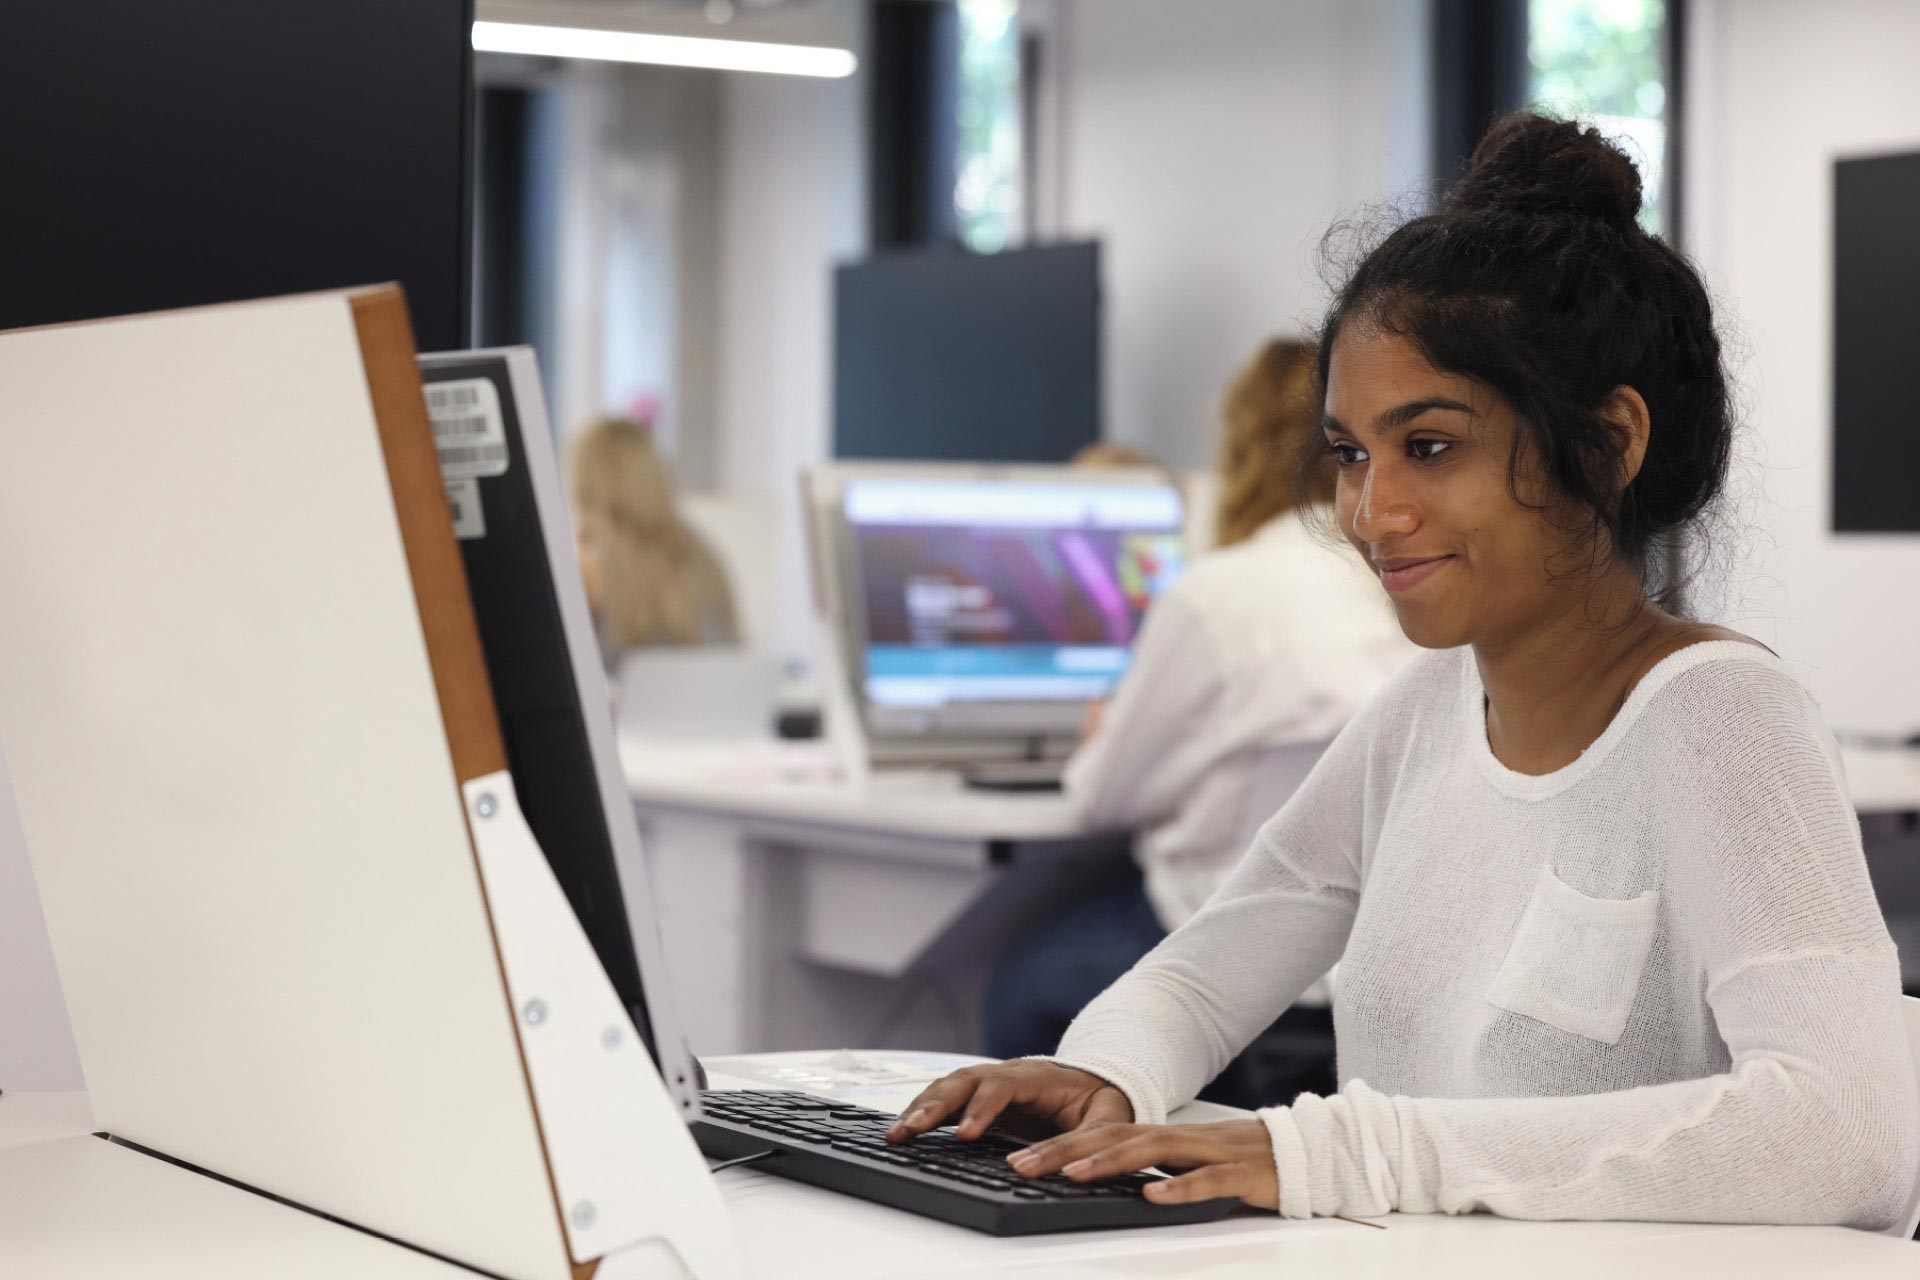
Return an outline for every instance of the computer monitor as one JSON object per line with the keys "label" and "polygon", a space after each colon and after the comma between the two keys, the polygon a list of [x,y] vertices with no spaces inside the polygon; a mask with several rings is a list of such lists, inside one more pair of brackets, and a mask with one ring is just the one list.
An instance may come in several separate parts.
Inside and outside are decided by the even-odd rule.
{"label": "computer monitor", "polygon": [[1065,749],[1090,703],[1107,696],[1128,665],[1131,646],[1150,603],[1177,577],[1185,562],[1182,498],[1173,479],[1155,471],[1042,468],[840,466],[825,470],[831,553],[817,561],[836,580],[822,598],[837,602],[845,665],[869,742],[1001,740],[1030,758]]}
{"label": "computer monitor", "polygon": [[840,458],[1039,465],[1062,462],[1100,435],[1100,247],[1096,241],[1030,246],[985,255],[947,246],[886,249],[835,270],[833,313],[834,457]]}
{"label": "computer monitor", "polygon": [[422,355],[420,372],[514,786],[525,818],[682,1113],[697,1115],[698,1069],[681,1035],[666,982],[635,815],[617,753],[605,670],[584,593],[569,515],[531,347]]}

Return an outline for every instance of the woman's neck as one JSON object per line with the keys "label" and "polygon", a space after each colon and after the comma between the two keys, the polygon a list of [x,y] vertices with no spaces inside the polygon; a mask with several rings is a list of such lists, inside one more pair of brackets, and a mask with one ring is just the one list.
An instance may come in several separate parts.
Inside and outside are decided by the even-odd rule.
{"label": "woman's neck", "polygon": [[1537,775],[1552,772],[1573,762],[1607,728],[1637,681],[1685,626],[1647,600],[1637,580],[1615,574],[1591,593],[1583,592],[1546,621],[1505,643],[1475,644],[1475,659],[1487,697],[1486,730],[1490,748],[1502,765],[1521,773]]}

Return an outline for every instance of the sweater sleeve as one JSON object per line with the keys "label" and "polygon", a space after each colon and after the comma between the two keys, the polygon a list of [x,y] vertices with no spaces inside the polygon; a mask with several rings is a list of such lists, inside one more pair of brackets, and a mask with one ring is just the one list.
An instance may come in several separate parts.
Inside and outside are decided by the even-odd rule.
{"label": "sweater sleeve", "polygon": [[1083,824],[1091,830],[1118,830],[1140,826],[1177,809],[1209,758],[1203,749],[1205,723],[1216,715],[1224,685],[1204,627],[1178,583],[1149,612],[1135,644],[1131,665],[1105,710],[1098,730],[1074,752],[1063,778],[1063,790]]}
{"label": "sweater sleeve", "polygon": [[1285,806],[1261,828],[1243,859],[1204,907],[1084,1009],[1068,1029],[1053,1060],[1097,1074],[1123,1091],[1139,1123],[1163,1123],[1169,1110],[1192,1099],[1244,1047],[1340,958],[1357,909],[1362,864],[1363,794],[1369,757],[1368,714],[1364,711],[1339,735]]}
{"label": "sweater sleeve", "polygon": [[1920,1095],[1903,1025],[1898,961],[1868,883],[1858,832],[1830,742],[1806,694],[1783,673],[1733,663],[1740,685],[1714,696],[1713,681],[1732,678],[1725,664],[1700,679],[1668,724],[1677,739],[1676,762],[1704,819],[1684,827],[1706,833],[1669,873],[1670,927],[1698,966],[1700,987],[1731,1061],[1726,1072],[1708,1077],[1597,1095],[1516,1099],[1389,1098],[1354,1080],[1333,1098],[1303,1096],[1290,1107],[1263,1110],[1279,1168],[1282,1212],[1289,1216],[1483,1210],[1520,1218],[1672,1220],[1887,1227],[1900,1218],[1920,1171]]}

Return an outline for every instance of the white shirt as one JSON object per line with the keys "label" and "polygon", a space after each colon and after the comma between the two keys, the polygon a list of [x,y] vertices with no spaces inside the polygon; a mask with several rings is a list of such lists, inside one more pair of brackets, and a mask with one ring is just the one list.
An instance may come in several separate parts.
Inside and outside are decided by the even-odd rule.
{"label": "white shirt", "polygon": [[1082,1012],[1058,1056],[1119,1085],[1142,1122],[1161,1122],[1344,952],[1336,1020],[1341,1093],[1265,1110],[1286,1216],[1489,1210],[1514,1217],[1846,1224],[1879,1230],[1898,1220],[1920,1167],[1920,1101],[1902,1023],[1899,965],[1871,887],[1836,748],[1811,697],[1778,658],[1743,642],[1703,642],[1677,651],[1645,674],[1605,732],[1572,764],[1542,777],[1508,771],[1488,749],[1479,672],[1468,648],[1422,655],[1349,725],[1208,906]]}
{"label": "white shirt", "polygon": [[1145,875],[1147,896],[1163,928],[1176,929],[1198,910],[1246,849],[1255,831],[1285,802],[1342,725],[1418,651],[1401,633],[1385,593],[1352,551],[1316,540],[1291,512],[1269,522],[1246,541],[1202,555],[1151,608],[1136,642],[1131,663],[1095,733],[1073,756],[1064,775],[1065,793],[1090,828],[1136,830],[1135,853]]}

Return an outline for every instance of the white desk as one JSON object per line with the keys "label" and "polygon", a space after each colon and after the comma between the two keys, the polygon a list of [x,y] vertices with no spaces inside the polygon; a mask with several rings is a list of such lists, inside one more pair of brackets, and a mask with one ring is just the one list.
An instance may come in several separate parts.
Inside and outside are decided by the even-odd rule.
{"label": "white desk", "polygon": [[297,1280],[472,1280],[472,1272],[90,1136],[91,1114],[84,1094],[0,1095],[0,1275],[36,1280],[100,1280],[104,1277],[138,1277],[142,1280],[220,1280],[267,1276]]}
{"label": "white desk", "polygon": [[[1148,1280],[1152,1277],[1203,1277],[1207,1280],[1404,1276],[1430,1280],[1536,1280],[1540,1277],[1739,1277],[1743,1280],[1823,1276],[1865,1280],[1920,1275],[1920,1248],[1890,1238],[1842,1229],[1631,1223],[1530,1223],[1485,1216],[1389,1215],[1382,1230],[1331,1219],[1295,1222],[1248,1208],[1213,1224],[999,1239],[784,1180],[744,1165],[718,1174],[751,1277],[786,1280],[957,1280],[1006,1275],[1063,1280]],[[868,1105],[898,1108],[912,1098],[916,1085],[842,1092]],[[1176,1112],[1175,1121],[1216,1119],[1239,1113],[1205,1103]],[[799,1064],[820,1058],[815,1052],[752,1055],[754,1065]],[[766,1087],[766,1083],[716,1069],[709,1080],[714,1087]]]}
{"label": "white desk", "polygon": [[1920,814],[1920,749],[1907,748],[1842,746],[1842,757],[1850,794],[1857,811],[1863,815],[1879,813]]}
{"label": "white desk", "polygon": [[[746,1166],[718,1173],[744,1261],[744,1280],[985,1280],[990,1277],[1102,1280],[1417,1277],[1421,1280],[1538,1280],[1539,1276],[1647,1280],[1731,1276],[1754,1280],[1844,1277],[1848,1280],[1912,1280],[1920,1271],[1920,1246],[1846,1229],[1623,1223],[1530,1223],[1488,1217],[1388,1216],[1383,1230],[1326,1219],[1295,1223],[1249,1209],[1212,1224],[1000,1240],[775,1177]],[[378,1280],[454,1280],[474,1274],[218,1184],[190,1187],[199,1232],[185,1231],[181,1197],[192,1175],[92,1138],[67,1138],[73,1149],[116,1169],[69,1185],[29,1185],[7,1177],[7,1146],[85,1131],[90,1121],[83,1095],[8,1095],[0,1099],[0,1274],[59,1280],[113,1276],[249,1280],[261,1275]],[[763,1064],[793,1063],[817,1054],[756,1055]],[[1178,1118],[1211,1119],[1225,1110],[1201,1105]],[[758,1083],[716,1072],[716,1088]],[[905,1103],[912,1087],[893,1090],[891,1106]],[[220,1204],[214,1218],[202,1203],[211,1194]],[[881,1106],[881,1091],[867,1090],[862,1099]],[[111,1207],[95,1197],[113,1192]]]}
{"label": "white desk", "polygon": [[700,1053],[751,1051],[796,1044],[828,1048],[883,1040],[972,1049],[979,994],[992,962],[1015,932],[1126,858],[1126,836],[1082,831],[1058,793],[994,793],[968,789],[950,772],[892,773],[856,783],[829,778],[824,750],[819,744],[644,745],[628,740],[621,745],[627,779],[637,808],[664,952],[689,1040]]}

